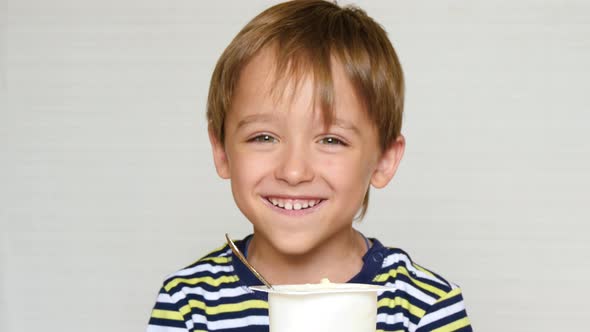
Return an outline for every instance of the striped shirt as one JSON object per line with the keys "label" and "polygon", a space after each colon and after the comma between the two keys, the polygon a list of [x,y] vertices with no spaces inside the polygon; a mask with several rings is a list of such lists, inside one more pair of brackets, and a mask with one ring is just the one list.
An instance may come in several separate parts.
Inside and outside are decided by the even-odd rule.
{"label": "striped shirt", "polygon": [[[166,279],[160,291],[147,328],[147,332],[195,332],[208,331],[231,332],[267,332],[269,324],[267,294],[250,290],[248,286],[260,285],[259,281],[238,259],[234,259],[232,252],[227,245],[214,251],[187,267],[175,273]],[[459,287],[413,262],[407,253],[399,249],[384,247],[377,239],[370,239],[374,243],[363,258],[363,269],[348,282],[383,285],[391,287],[391,291],[383,291],[378,297],[377,331],[414,332],[434,331],[439,332],[459,331],[463,332],[472,331],[465,308],[461,291]],[[236,243],[242,252],[249,237]]]}

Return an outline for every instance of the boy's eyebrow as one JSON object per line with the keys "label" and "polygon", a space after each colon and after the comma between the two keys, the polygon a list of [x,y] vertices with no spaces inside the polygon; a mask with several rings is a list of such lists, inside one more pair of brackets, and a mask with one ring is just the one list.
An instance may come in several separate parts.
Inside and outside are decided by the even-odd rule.
{"label": "boy's eyebrow", "polygon": [[360,130],[354,124],[341,119],[336,118],[336,119],[333,120],[333,125],[345,129],[354,131],[357,135],[360,135]]}
{"label": "boy's eyebrow", "polygon": [[274,115],[266,113],[257,113],[255,114],[249,115],[245,117],[238,122],[237,129],[239,129],[244,126],[254,122],[268,122],[272,121],[275,117]]}
{"label": "boy's eyebrow", "polygon": [[[276,117],[275,115],[266,113],[257,113],[255,114],[249,115],[245,117],[238,122],[237,129],[239,129],[251,123],[256,122],[269,122],[273,121]],[[335,118],[332,125],[348,130],[352,130],[354,132],[358,135],[360,135],[360,130],[354,124],[339,118]]]}

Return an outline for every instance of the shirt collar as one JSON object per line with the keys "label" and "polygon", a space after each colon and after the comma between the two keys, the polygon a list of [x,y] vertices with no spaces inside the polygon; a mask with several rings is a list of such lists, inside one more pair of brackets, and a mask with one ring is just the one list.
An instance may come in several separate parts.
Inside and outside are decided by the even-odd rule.
{"label": "shirt collar", "polygon": [[[363,265],[360,271],[347,282],[350,283],[358,283],[369,284],[374,283],[373,280],[382,267],[386,249],[381,243],[381,242],[374,238],[369,238],[372,245],[362,258],[363,262]],[[257,286],[262,284],[251,271],[232,253],[232,264],[237,275],[241,282],[245,284],[245,286]],[[246,247],[253,235],[251,234],[243,239],[235,242],[236,246],[244,253],[247,252]]]}

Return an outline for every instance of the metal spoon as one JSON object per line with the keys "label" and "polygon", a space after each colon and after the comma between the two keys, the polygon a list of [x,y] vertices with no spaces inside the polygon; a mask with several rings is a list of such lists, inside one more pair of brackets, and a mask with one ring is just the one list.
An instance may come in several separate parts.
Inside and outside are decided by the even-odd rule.
{"label": "metal spoon", "polygon": [[225,234],[226,240],[232,251],[240,260],[265,286],[270,289],[273,289],[272,285],[258,272],[256,270],[246,259],[237,246],[236,246],[227,233]]}

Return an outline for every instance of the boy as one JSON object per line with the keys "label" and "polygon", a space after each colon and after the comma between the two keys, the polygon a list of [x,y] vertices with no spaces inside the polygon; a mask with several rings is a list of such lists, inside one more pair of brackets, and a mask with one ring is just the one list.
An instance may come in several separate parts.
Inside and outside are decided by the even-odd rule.
{"label": "boy", "polygon": [[[368,239],[351,226],[356,215],[362,218],[368,206],[369,185],[382,189],[392,178],[404,153],[405,141],[401,134],[404,88],[402,71],[394,50],[383,29],[361,10],[324,1],[292,1],[269,8],[248,23],[224,51],[213,73],[208,100],[209,133],[216,170],[221,178],[231,180],[233,197],[240,210],[253,225],[253,234],[236,243],[251,264],[272,284],[316,283],[327,276],[331,281],[389,285],[395,289],[379,295],[377,331],[471,331],[460,289],[441,277],[415,264],[403,250],[384,247],[377,239]],[[233,254],[224,246],[168,278],[161,289],[149,323],[148,332],[167,331],[268,331],[268,307],[265,294],[252,292],[248,287],[261,284]]]}

